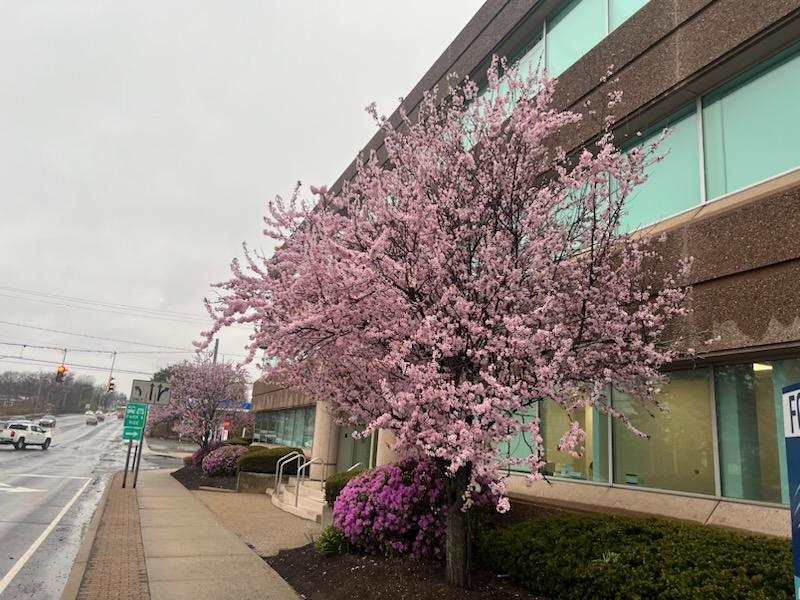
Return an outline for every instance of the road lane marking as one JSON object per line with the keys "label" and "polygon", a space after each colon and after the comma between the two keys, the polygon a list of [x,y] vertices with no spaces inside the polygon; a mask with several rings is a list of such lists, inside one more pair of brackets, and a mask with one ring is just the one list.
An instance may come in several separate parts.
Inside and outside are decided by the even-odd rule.
{"label": "road lane marking", "polygon": [[42,544],[75,502],[88,486],[92,479],[88,479],[41,534],[17,561],[9,571],[0,581],[0,596],[2,594],[17,574],[22,569],[38,548]]}
{"label": "road lane marking", "polygon": [[86,480],[91,480],[91,478],[84,477],[80,476],[71,476],[55,475],[39,474],[17,473],[10,473],[6,476],[15,477],[47,478],[69,479]]}
{"label": "road lane marking", "polygon": [[0,483],[0,492],[13,493],[36,492],[44,492],[45,490],[36,489],[19,486],[12,486],[8,484]]}

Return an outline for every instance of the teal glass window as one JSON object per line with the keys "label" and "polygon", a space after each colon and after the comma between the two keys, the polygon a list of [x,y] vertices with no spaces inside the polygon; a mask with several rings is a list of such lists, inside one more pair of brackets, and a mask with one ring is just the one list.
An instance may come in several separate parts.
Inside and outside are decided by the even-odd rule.
{"label": "teal glass window", "polygon": [[711,392],[711,378],[708,369],[670,372],[668,383],[662,387],[659,400],[665,411],[652,415],[635,399],[628,394],[613,391],[613,407],[629,418],[634,426],[650,437],[644,438],[636,436],[617,420],[613,422],[614,483],[713,495],[716,491],[710,396]]}
{"label": "teal glass window", "polygon": [[544,53],[545,43],[544,38],[540,36],[528,49],[524,51],[517,61],[519,66],[519,75],[524,80],[540,71],[544,69]]}
{"label": "teal glass window", "polygon": [[255,414],[255,430],[254,439],[258,442],[307,448],[312,447],[314,429],[315,405],[300,408],[270,411],[261,411]]}
{"label": "teal glass window", "polygon": [[648,179],[630,192],[627,201],[627,209],[621,220],[620,227],[622,231],[630,232],[700,204],[701,194],[699,151],[696,110],[693,105],[675,114],[646,133],[639,146],[644,147],[654,142],[665,128],[671,128],[671,133],[657,149],[657,155],[664,155],[664,159],[650,165],[646,168]]}
{"label": "teal glass window", "polygon": [[800,166],[800,147],[796,141],[800,135],[800,60],[797,46],[781,53],[703,99],[703,124],[707,198],[712,199]]}
{"label": "teal glass window", "polygon": [[[499,444],[499,453],[504,456],[508,456],[525,460],[535,453],[535,448],[528,433],[517,433],[509,442]],[[538,416],[539,412],[538,408],[539,404],[535,404],[527,410],[529,410],[527,415],[516,414],[517,420],[526,423]],[[531,471],[527,464],[513,465],[509,470],[523,472]]]}
{"label": "teal glass window", "polygon": [[785,480],[785,451],[782,428],[781,388],[800,379],[800,360],[791,360],[731,365],[715,368],[715,379],[721,484],[722,496],[766,502],[788,503],[788,492]]}
{"label": "teal glass window", "polygon": [[305,427],[304,428],[305,412],[305,408],[292,410],[293,416],[292,441],[291,445],[295,447],[303,447],[303,439]]}
{"label": "teal glass window", "polygon": [[547,25],[548,30],[546,40],[546,61],[548,73],[553,77],[559,76],[606,36],[606,5],[602,0],[571,0]]}
{"label": "teal glass window", "polygon": [[549,400],[545,400],[540,406],[541,422],[541,432],[545,453],[545,474],[570,479],[608,482],[608,417],[590,406],[575,411],[572,416],[581,426],[586,434],[581,455],[577,457],[558,449],[559,442],[564,433],[569,430],[570,418],[562,407]]}
{"label": "teal glass window", "polygon": [[647,3],[648,0],[608,0],[609,20],[609,30],[611,31],[615,29]]}

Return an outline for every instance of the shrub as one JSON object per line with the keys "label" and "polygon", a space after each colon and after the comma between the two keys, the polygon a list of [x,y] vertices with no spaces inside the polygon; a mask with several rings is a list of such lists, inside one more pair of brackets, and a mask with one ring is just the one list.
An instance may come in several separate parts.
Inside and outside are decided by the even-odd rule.
{"label": "shrub", "polygon": [[340,555],[345,553],[349,550],[349,545],[347,540],[343,533],[334,526],[330,525],[321,531],[319,536],[314,543],[316,549],[320,554],[327,555]]}
{"label": "shrub", "polygon": [[182,460],[185,467],[187,467],[193,464],[193,456],[189,455],[191,456],[184,456]]}
{"label": "shrub", "polygon": [[228,445],[226,441],[216,441],[210,443],[208,452],[204,452],[202,446],[195,450],[192,455],[192,465],[199,468],[202,466],[203,459],[211,452],[222,446]]}
{"label": "shrub", "polygon": [[[293,451],[303,454],[301,449],[286,447],[268,448],[257,446],[251,446],[248,451],[239,458],[238,463],[238,467],[242,471],[261,473],[276,473],[278,460],[282,458]],[[293,475],[297,473],[298,461],[293,461],[284,467],[283,473],[289,475]]]}
{"label": "shrub", "polygon": [[670,599],[711,598],[787,598],[793,595],[792,559],[790,543],[784,540],[745,535],[701,525],[674,522],[661,519],[589,515],[560,515],[540,518],[505,529],[485,529],[478,534],[476,548],[478,559],[498,574],[506,574],[536,594],[552,598],[659,598]]}
{"label": "shrub", "polygon": [[[438,558],[444,556],[444,538],[446,530],[447,507],[445,501],[444,480],[440,472],[432,462],[407,460],[399,463],[381,466],[352,477],[335,500],[333,511],[333,525],[340,529],[350,544],[359,550],[387,555],[406,554]],[[491,504],[488,493],[473,496],[477,506]]]}
{"label": "shrub", "polygon": [[328,504],[332,506],[342,490],[346,486],[349,481],[359,474],[364,472],[364,468],[363,469],[355,470],[336,473],[332,475],[325,480],[325,499]]}
{"label": "shrub", "polygon": [[211,452],[203,459],[202,466],[204,475],[209,476],[219,476],[232,475],[236,473],[237,460],[240,456],[247,452],[246,448],[239,446],[232,446],[226,445],[218,448]]}

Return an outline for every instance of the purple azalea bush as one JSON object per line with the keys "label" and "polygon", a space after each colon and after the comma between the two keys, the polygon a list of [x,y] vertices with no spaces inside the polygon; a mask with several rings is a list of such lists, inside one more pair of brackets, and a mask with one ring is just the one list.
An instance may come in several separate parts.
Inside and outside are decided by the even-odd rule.
{"label": "purple azalea bush", "polygon": [[[350,544],[365,552],[389,555],[410,554],[415,557],[443,558],[447,513],[443,476],[432,461],[419,461],[408,459],[398,463],[385,465],[363,473],[349,481],[336,499],[333,509],[333,525],[344,534]],[[473,495],[476,505],[487,504],[491,501],[488,494]]]}
{"label": "purple azalea bush", "polygon": [[202,461],[202,469],[205,476],[219,476],[232,475],[236,473],[236,460],[242,455],[247,452],[247,448],[242,446],[234,446],[226,445],[217,448],[209,453]]}
{"label": "purple azalea bush", "polygon": [[202,446],[198,448],[193,452],[192,457],[192,466],[200,468],[205,457],[212,452],[218,448],[228,445],[227,441],[219,441],[219,440],[210,443],[208,452],[204,452]]}

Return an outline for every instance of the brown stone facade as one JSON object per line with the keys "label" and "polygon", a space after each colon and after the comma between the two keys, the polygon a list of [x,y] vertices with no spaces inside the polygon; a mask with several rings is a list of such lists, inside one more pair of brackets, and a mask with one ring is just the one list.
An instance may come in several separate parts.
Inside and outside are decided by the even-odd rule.
{"label": "brown stone facade", "polygon": [[254,384],[252,396],[252,409],[254,412],[266,410],[276,410],[315,405],[315,400],[298,391],[287,388],[277,384],[272,384],[258,381]]}
{"label": "brown stone facade", "polygon": [[[585,118],[561,140],[568,149],[585,145],[602,132],[602,109],[595,116],[584,106],[603,107],[611,89],[623,90],[623,101],[614,109],[618,122],[616,132],[619,140],[655,124],[678,109],[696,102],[703,94],[800,39],[800,0],[651,0],[559,76],[555,105],[583,113]],[[708,357],[735,350],[785,352],[786,345],[800,348],[800,304],[795,300],[800,264],[800,174],[794,173],[708,203],[657,224],[646,233],[668,233],[664,265],[675,265],[678,258],[691,256],[694,260],[690,301],[694,312],[671,332]],[[483,6],[404,100],[403,107],[412,114],[424,91],[443,84],[448,73],[458,72],[481,78],[493,55],[510,55],[541,30],[542,21],[552,16],[563,3],[553,0],[489,1]],[[364,155],[383,146],[378,133],[365,146]],[[354,172],[354,162],[344,171],[332,189],[336,190]],[[600,78],[613,65],[614,77],[604,84]],[[391,120],[400,120],[398,111]]]}
{"label": "brown stone facade", "polygon": [[692,257],[694,261],[689,283],[692,287],[689,303],[693,312],[678,324],[670,335],[682,337],[702,358],[743,350],[775,357],[800,352],[800,303],[797,290],[800,279],[800,172],[795,172],[707,204],[662,222],[643,233],[654,234],[667,233],[667,239],[662,250],[665,265],[675,265],[680,258]]}

